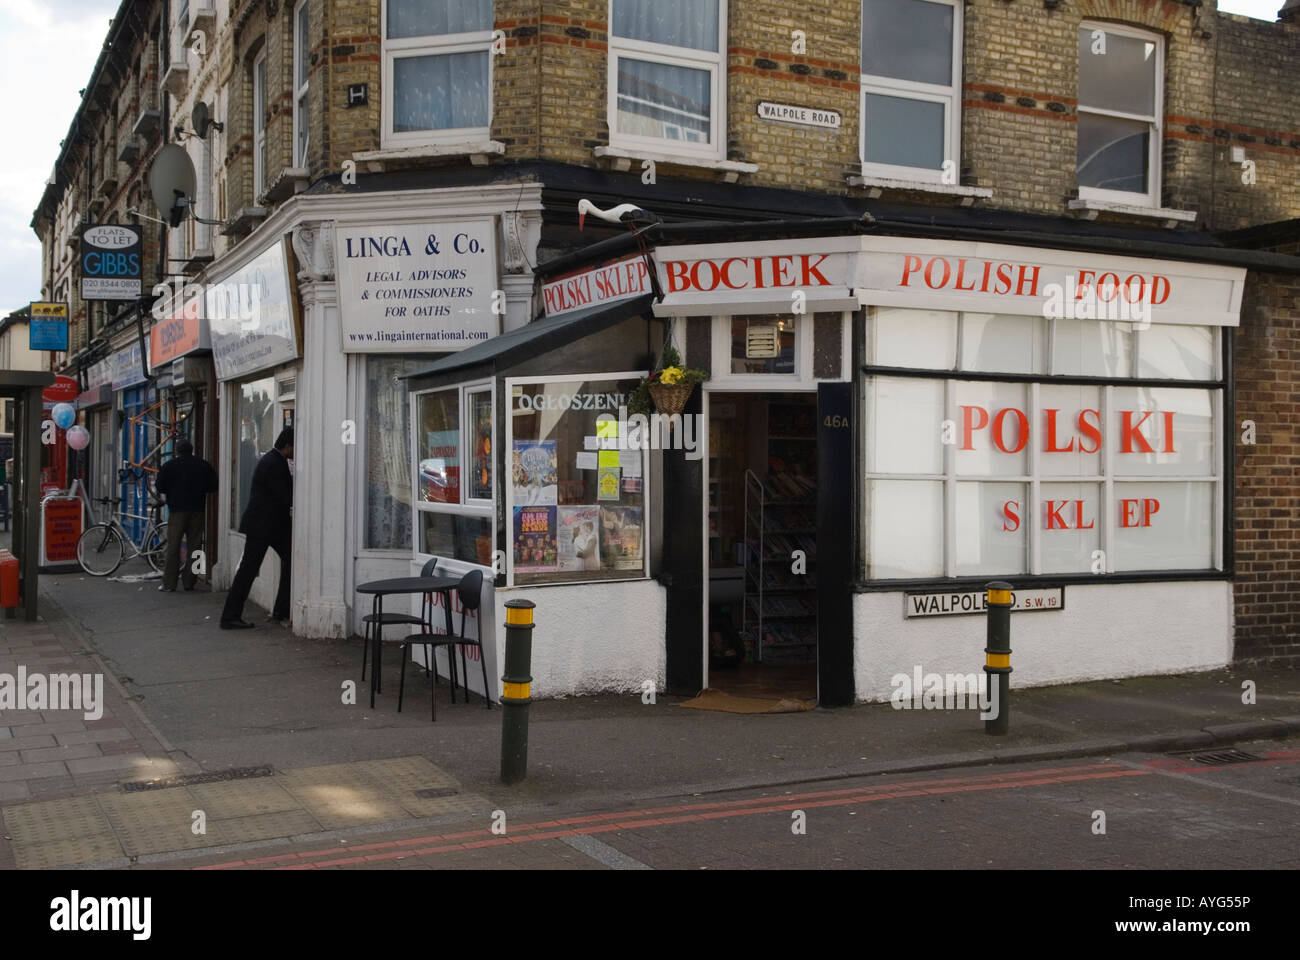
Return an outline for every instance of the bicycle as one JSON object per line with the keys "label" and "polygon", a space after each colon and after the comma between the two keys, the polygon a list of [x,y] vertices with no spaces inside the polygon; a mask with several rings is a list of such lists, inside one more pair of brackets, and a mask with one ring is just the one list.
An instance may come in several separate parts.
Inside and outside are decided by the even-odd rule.
{"label": "bicycle", "polygon": [[[106,504],[110,519],[93,524],[84,531],[77,543],[77,558],[82,569],[91,576],[109,576],[126,560],[142,556],[156,572],[163,572],[166,560],[166,528],[161,521],[161,502],[157,501],[151,504],[150,516],[139,545],[131,538],[111,508],[122,502],[120,498],[100,497],[95,502]],[[127,544],[131,549],[130,557],[126,555]]]}

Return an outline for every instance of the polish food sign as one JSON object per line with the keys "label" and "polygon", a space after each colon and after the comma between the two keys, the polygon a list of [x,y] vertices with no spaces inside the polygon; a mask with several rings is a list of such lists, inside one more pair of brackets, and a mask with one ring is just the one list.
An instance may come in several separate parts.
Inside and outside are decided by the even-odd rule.
{"label": "polish food sign", "polygon": [[474,220],[340,227],[335,230],[337,275],[342,321],[342,348],[345,352],[394,353],[458,351],[498,334],[505,309],[504,293],[498,289],[494,220],[487,218]]}

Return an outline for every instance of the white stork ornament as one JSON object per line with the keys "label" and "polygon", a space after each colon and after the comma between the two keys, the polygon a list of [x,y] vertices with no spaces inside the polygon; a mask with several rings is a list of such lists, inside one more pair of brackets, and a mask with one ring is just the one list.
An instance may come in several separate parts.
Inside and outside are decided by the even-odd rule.
{"label": "white stork ornament", "polygon": [[659,218],[632,203],[624,203],[604,211],[597,207],[588,200],[582,199],[578,202],[579,224],[579,229],[583,230],[586,216],[589,212],[603,220],[614,223],[627,223],[633,230],[637,224],[649,224],[659,222]]}

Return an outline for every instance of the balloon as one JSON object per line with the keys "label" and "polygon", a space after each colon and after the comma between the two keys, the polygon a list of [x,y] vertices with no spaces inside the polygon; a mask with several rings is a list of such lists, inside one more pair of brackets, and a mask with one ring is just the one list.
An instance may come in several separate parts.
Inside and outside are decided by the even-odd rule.
{"label": "balloon", "polygon": [[54,405],[52,409],[52,417],[57,427],[66,430],[74,424],[76,419],[76,410],[70,403],[62,402]]}
{"label": "balloon", "polygon": [[89,432],[85,427],[79,426],[74,426],[67,430],[66,436],[66,440],[69,447],[75,450],[82,450],[90,443],[90,436]]}

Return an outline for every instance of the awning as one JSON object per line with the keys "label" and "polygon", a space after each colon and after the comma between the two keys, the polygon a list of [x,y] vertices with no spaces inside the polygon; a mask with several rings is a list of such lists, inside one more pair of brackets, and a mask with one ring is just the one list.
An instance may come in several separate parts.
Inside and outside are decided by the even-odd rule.
{"label": "awning", "polygon": [[559,316],[533,322],[450,355],[418,371],[405,375],[405,380],[490,364],[499,367],[512,365],[515,361],[538,355],[613,326],[627,319],[650,312],[654,296],[648,294],[606,306],[596,306],[573,311]]}

